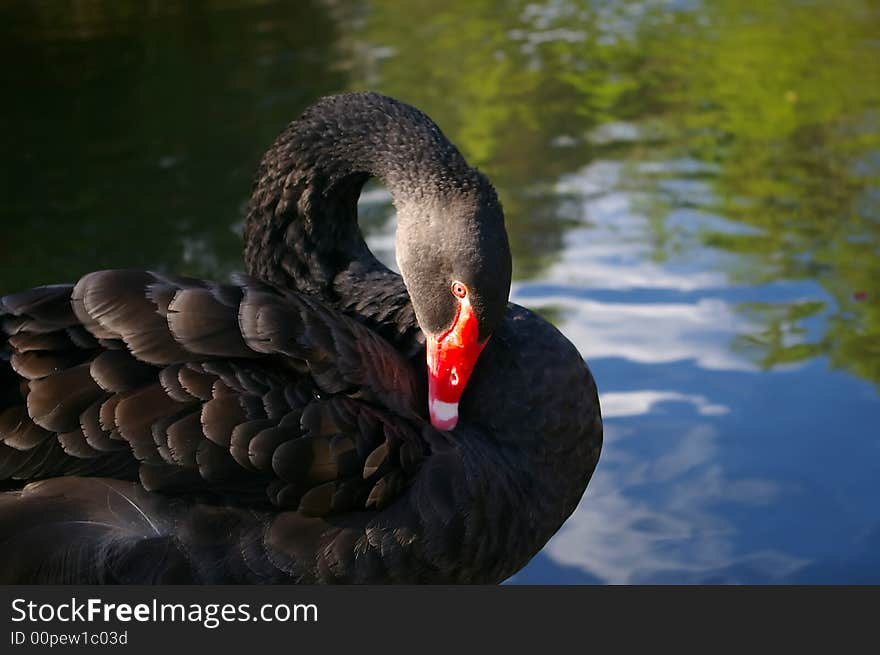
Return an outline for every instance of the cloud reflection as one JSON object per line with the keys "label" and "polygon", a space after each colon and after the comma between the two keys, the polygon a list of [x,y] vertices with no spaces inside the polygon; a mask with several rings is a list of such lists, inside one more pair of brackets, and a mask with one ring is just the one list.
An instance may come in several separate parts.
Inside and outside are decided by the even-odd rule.
{"label": "cloud reflection", "polygon": [[600,394],[600,402],[602,409],[602,414],[605,419],[616,417],[637,415],[649,413],[654,405],[665,402],[684,402],[692,404],[701,415],[714,415],[725,414],[729,412],[729,408],[720,404],[713,404],[701,395],[687,394],[670,391],[643,390],[632,392],[611,392]]}
{"label": "cloud reflection", "polygon": [[[770,505],[789,491],[774,481],[735,475],[724,470],[722,453],[726,447],[719,424],[736,410],[705,393],[676,388],[682,381],[664,377],[664,387],[631,388],[639,382],[632,374],[649,365],[685,361],[684,370],[751,371],[756,367],[729,347],[734,338],[752,327],[723,297],[731,283],[702,259],[689,268],[652,258],[649,219],[639,214],[637,194],[615,191],[621,168],[612,162],[599,162],[561,180],[558,191],[580,199],[580,215],[586,226],[569,231],[562,254],[539,281],[518,283],[513,292],[514,300],[536,309],[552,308],[560,328],[594,366],[606,369],[599,386],[607,437],[600,464],[577,510],[540,555],[560,567],[576,568],[603,583],[780,582],[810,562],[769,547],[749,548],[741,543],[737,523],[719,506],[757,507]],[[718,221],[717,217],[681,215],[678,222],[683,230],[698,230],[700,221]],[[615,361],[627,361],[628,378],[614,379]],[[602,290],[620,291],[608,303]],[[626,384],[626,390],[614,390],[614,385]]]}
{"label": "cloud reflection", "polygon": [[[731,479],[718,465],[712,464],[719,448],[717,431],[709,425],[697,423],[655,461],[646,461],[621,442],[628,437],[613,436],[588,490],[574,514],[544,549],[543,554],[559,565],[579,568],[607,584],[662,583],[780,582],[807,564],[808,560],[770,549],[741,552],[736,543],[737,531],[735,524],[713,509],[721,502],[764,505],[773,502],[784,490],[772,481],[755,479]],[[608,427],[613,435],[615,423],[611,420]]]}
{"label": "cloud reflection", "polygon": [[644,303],[602,302],[559,294],[536,298],[522,293],[524,286],[520,286],[513,294],[513,300],[534,309],[548,307],[561,310],[560,327],[566,335],[590,361],[605,357],[618,357],[641,363],[657,363],[691,359],[704,369],[755,370],[755,364],[729,349],[729,345],[737,335],[748,332],[750,326],[727,302],[712,298],[704,298],[692,303]]}
{"label": "cloud reflection", "polygon": [[512,300],[533,308],[551,307],[561,311],[564,332],[590,361],[604,357],[618,357],[638,362],[650,363],[693,360],[706,369],[753,370],[755,365],[742,356],[730,351],[729,345],[737,335],[748,332],[753,328],[729,303],[718,297],[701,297],[691,302],[601,302],[587,296],[591,292],[610,289],[619,291],[645,289],[678,292],[713,291],[718,296],[729,284],[724,274],[699,269],[691,270],[652,260],[648,219],[637,212],[638,194],[615,191],[622,168],[614,162],[598,161],[559,181],[557,191],[577,199],[581,208],[576,212],[588,226],[570,230],[559,258],[538,281],[518,283],[512,291]]}

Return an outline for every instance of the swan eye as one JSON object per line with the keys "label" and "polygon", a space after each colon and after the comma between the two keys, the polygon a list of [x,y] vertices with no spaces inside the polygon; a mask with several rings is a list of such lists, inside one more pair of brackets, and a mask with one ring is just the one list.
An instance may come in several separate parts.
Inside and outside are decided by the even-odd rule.
{"label": "swan eye", "polygon": [[465,298],[467,295],[467,287],[462,283],[458,281],[452,282],[451,290],[454,295],[459,298]]}

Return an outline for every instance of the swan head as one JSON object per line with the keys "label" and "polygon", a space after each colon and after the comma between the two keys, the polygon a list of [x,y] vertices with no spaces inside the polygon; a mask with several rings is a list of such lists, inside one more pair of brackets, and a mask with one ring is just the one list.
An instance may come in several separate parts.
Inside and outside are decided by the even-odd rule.
{"label": "swan head", "polygon": [[436,194],[398,202],[397,260],[420,326],[426,338],[426,362],[428,378],[428,406],[431,423],[440,430],[452,430],[458,422],[458,405],[481,353],[506,312],[511,282],[511,255],[501,207],[494,190],[484,176],[473,170],[473,179],[456,181]]}

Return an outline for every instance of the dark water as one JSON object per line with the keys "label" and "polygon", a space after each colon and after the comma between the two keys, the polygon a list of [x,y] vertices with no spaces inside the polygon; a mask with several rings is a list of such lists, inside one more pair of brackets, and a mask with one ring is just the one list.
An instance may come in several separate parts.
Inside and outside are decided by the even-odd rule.
{"label": "dark water", "polygon": [[[539,310],[558,324],[588,359],[600,386],[608,436],[599,468],[578,511],[513,583],[880,582],[880,92],[880,7],[870,0],[809,2],[433,2],[272,2],[0,1],[3,158],[0,197],[0,293],[74,278],[97,267],[147,267],[222,278],[241,267],[239,229],[254,164],[283,125],[320,94],[373,87],[422,107],[494,179],[505,207],[517,266],[513,300]],[[376,187],[362,201],[362,222],[376,251],[389,256],[393,223],[388,195]]]}

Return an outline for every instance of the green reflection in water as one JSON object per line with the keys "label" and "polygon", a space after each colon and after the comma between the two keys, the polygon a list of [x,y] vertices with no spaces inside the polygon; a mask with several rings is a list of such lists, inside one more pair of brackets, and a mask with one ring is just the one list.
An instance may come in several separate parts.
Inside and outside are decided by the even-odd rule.
{"label": "green reflection in water", "polygon": [[[783,279],[815,279],[835,300],[827,313],[821,303],[801,301],[779,306],[744,305],[742,309],[765,326],[742,340],[754,347],[756,358],[767,366],[827,354],[833,363],[880,383],[880,71],[880,9],[875,3],[712,2],[701,13],[658,14],[644,21],[638,30],[643,60],[639,71],[655,76],[654,95],[666,109],[652,118],[651,127],[662,135],[666,157],[689,157],[713,164],[712,197],[697,207],[754,228],[744,235],[707,231],[702,243],[738,255],[738,263],[730,275],[737,282],[760,283]],[[809,341],[801,322],[826,312],[825,334]]]}

